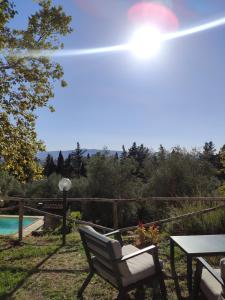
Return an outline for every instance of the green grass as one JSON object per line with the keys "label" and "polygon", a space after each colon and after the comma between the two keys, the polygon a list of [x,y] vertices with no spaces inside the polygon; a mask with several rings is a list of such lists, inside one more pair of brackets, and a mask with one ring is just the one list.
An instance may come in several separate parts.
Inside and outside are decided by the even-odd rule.
{"label": "green grass", "polygon": [[[76,299],[76,294],[78,289],[87,275],[88,267],[81,243],[77,232],[67,236],[67,245],[61,248],[61,241],[58,236],[32,237],[25,238],[23,246],[13,246],[10,240],[0,240],[0,299],[41,300],[43,299],[50,300]],[[116,299],[117,291],[97,276],[95,276],[85,291],[84,295],[84,299]],[[168,237],[165,235],[160,245],[160,258],[163,258],[166,277],[166,284],[169,296],[169,300],[177,299],[174,282],[171,274],[169,262],[169,250]],[[183,295],[185,300],[187,296],[185,277],[185,262],[183,254],[179,251],[176,251],[176,268],[179,275],[179,283]],[[152,299],[152,289],[147,289],[145,299]],[[135,299],[135,291],[130,294],[130,299]],[[156,297],[160,300],[160,295]]]}
{"label": "green grass", "polygon": [[[68,300],[77,299],[76,294],[78,290],[88,273],[88,267],[86,259],[78,233],[76,232],[67,236],[67,245],[61,248],[61,241],[59,236],[29,237],[24,240],[24,244],[20,246],[14,246],[10,240],[0,239],[0,299],[31,300]],[[174,280],[171,271],[169,261],[169,235],[164,232],[161,236],[161,241],[159,247],[160,258],[164,261],[165,279],[168,295],[168,300],[183,299],[188,299],[188,294],[186,286],[186,263],[184,255],[177,247],[175,253],[176,269],[178,277],[179,287],[181,291],[182,298],[177,297]],[[117,295],[117,291],[104,281],[95,275],[84,294],[84,299],[109,299],[107,300],[116,299]],[[144,299],[152,299],[152,289],[148,288]],[[129,294],[130,299],[142,299],[135,295],[135,291]],[[157,295],[155,299],[160,300],[159,290],[156,290]],[[218,264],[218,258],[213,261],[213,263]]]}

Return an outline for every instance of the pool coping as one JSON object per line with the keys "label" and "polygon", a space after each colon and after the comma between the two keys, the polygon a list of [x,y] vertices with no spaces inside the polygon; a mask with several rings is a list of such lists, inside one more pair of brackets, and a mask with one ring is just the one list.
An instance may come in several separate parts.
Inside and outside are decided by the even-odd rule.
{"label": "pool coping", "polygon": [[[42,225],[43,227],[44,221],[44,216],[25,215],[24,217],[33,218],[39,219],[29,225],[23,228],[23,237],[30,235],[32,232],[33,231],[39,229]],[[18,238],[19,234],[18,230],[17,233],[10,234],[6,235],[0,235],[0,237],[9,237]],[[0,217],[17,218],[19,218],[19,215],[0,215]]]}

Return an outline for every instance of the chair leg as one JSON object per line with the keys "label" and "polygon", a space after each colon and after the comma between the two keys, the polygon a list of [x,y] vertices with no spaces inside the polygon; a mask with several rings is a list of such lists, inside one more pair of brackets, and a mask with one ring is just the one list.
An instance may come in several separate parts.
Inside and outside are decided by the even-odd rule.
{"label": "chair leg", "polygon": [[189,297],[193,300],[195,300],[199,299],[200,287],[201,278],[202,268],[201,268],[199,263],[197,260],[197,266],[195,274],[194,285],[194,286],[191,297]]}
{"label": "chair leg", "polygon": [[163,276],[163,273],[162,273],[159,278],[160,289],[161,295],[163,300],[167,300],[167,293],[165,283]]}
{"label": "chair leg", "polygon": [[140,286],[138,287],[137,288],[135,294],[135,299],[142,300],[140,299],[145,299],[145,291],[144,286]]}
{"label": "chair leg", "polygon": [[82,285],[78,292],[77,296],[78,296],[79,299],[82,295],[87,286],[92,278],[94,274],[94,272],[90,272],[85,280]]}
{"label": "chair leg", "polygon": [[126,299],[127,294],[125,290],[119,290],[119,294],[118,295],[117,300],[122,300]]}

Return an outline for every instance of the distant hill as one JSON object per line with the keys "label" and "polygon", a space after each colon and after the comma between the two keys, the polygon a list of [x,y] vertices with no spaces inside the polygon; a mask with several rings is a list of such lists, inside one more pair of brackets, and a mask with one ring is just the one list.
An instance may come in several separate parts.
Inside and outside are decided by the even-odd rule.
{"label": "distant hill", "polygon": [[[60,151],[58,150],[56,151],[50,151],[42,152],[38,152],[37,157],[39,159],[42,161],[44,161],[49,153],[53,158],[54,160],[57,159]],[[90,156],[94,155],[98,152],[102,152],[102,153],[106,150],[90,149],[84,149],[87,151],[84,154],[84,156],[87,156],[89,154]],[[67,158],[70,153],[75,150],[65,150],[61,152],[63,153],[64,158]],[[122,151],[110,150],[108,150],[111,156],[115,155],[116,151],[117,152],[119,156],[120,155]]]}

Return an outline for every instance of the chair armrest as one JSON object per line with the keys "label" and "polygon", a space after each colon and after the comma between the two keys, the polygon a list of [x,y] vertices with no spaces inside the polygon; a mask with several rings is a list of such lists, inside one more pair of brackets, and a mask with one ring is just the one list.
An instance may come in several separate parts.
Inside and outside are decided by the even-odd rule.
{"label": "chair armrest", "polygon": [[149,246],[143,249],[139,250],[127,255],[123,256],[119,261],[119,262],[123,262],[127,260],[142,254],[148,252],[152,254],[154,254],[154,252],[156,248],[156,246],[154,245],[150,245],[152,246]]}
{"label": "chair armrest", "polygon": [[106,234],[103,235],[107,237],[108,236],[114,235],[119,233],[120,235],[120,231],[119,230],[115,230],[115,231],[110,232]]}
{"label": "chair armrest", "polygon": [[103,235],[107,237],[108,237],[112,235],[114,235],[116,239],[117,240],[118,240],[121,246],[123,246],[123,242],[121,232],[119,230],[115,230],[115,231],[110,232],[106,234]]}
{"label": "chair armrest", "polygon": [[201,268],[201,271],[203,267],[208,270],[209,273],[224,287],[225,287],[225,284],[222,278],[215,271],[203,258],[199,257],[197,259],[198,265],[197,263],[197,267]]}

